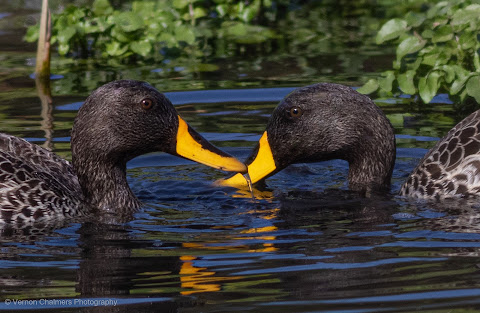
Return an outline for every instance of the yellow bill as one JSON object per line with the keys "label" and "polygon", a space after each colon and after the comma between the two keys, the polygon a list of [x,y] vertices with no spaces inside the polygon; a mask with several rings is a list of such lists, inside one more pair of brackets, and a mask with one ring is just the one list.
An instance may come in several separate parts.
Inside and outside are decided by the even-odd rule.
{"label": "yellow bill", "polygon": [[232,156],[222,151],[214,146],[191,128],[188,125],[179,115],[178,117],[178,129],[177,134],[176,153],[180,156],[204,164],[208,166],[226,171],[245,173],[247,173],[247,166]]}
{"label": "yellow bill", "polygon": [[[267,132],[265,131],[259,141],[259,148],[256,156],[252,163],[248,165],[248,173],[250,177],[252,184],[254,184],[267,176],[276,170],[276,166],[270,146],[268,142]],[[230,178],[224,180],[220,180],[216,181],[216,185],[223,186],[230,186],[238,188],[248,188],[248,184],[247,181],[243,175],[239,173],[235,175]]]}

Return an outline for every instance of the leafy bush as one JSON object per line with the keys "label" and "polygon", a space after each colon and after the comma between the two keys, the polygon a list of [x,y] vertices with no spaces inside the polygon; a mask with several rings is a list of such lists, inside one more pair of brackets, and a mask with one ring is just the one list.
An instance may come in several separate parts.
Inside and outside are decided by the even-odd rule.
{"label": "leafy bush", "polygon": [[429,103],[439,91],[446,92],[451,96],[463,102],[472,97],[480,104],[480,64],[479,60],[480,0],[449,0],[431,4],[429,8],[422,12],[410,11],[402,18],[394,18],[383,24],[376,37],[377,45],[393,41],[398,44],[396,50],[396,58],[393,64],[393,69],[382,73],[380,78],[370,80],[358,90],[363,93],[368,94],[375,92],[391,94],[400,91],[405,94],[412,95],[419,95],[422,102]]}
{"label": "leafy bush", "polygon": [[[108,0],[95,0],[91,7],[83,7],[69,6],[62,13],[53,15],[52,36],[52,44],[57,45],[59,55],[84,58],[90,57],[105,58],[120,58],[126,61],[141,59],[162,59],[167,53],[178,50],[190,53],[185,48],[193,46],[202,39],[206,39],[216,36],[229,38],[238,42],[260,42],[273,37],[274,33],[265,27],[249,24],[260,13],[262,3],[271,6],[271,0],[253,0],[247,5],[243,1],[223,0],[214,0],[210,2],[195,0],[167,0],[133,1],[129,10],[117,10],[113,8]],[[38,39],[38,25],[29,28],[25,37],[26,41],[33,42]],[[212,23],[216,23],[220,27],[215,27]]]}
{"label": "leafy bush", "polygon": [[[159,2],[143,1],[134,2],[130,11],[123,12],[113,9],[108,0],[96,0],[92,7],[81,7],[69,6],[62,13],[53,16],[52,35],[52,44],[57,44],[59,55],[69,55],[81,57],[96,56],[95,53],[100,53],[102,57],[128,57],[134,55],[145,57],[151,55],[153,50],[163,47],[176,47],[182,43],[191,44],[196,40],[192,26],[180,18],[178,10],[159,9]],[[30,28],[27,32],[26,41],[35,41],[38,33],[37,28]]]}

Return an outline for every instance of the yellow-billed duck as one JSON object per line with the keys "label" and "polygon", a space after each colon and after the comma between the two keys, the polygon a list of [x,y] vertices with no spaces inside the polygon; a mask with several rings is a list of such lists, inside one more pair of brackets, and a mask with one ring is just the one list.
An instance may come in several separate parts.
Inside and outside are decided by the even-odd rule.
{"label": "yellow-billed duck", "polygon": [[246,166],[233,157],[215,147],[195,131],[180,117],[171,103],[164,95],[145,82],[129,80],[121,80],[105,84],[93,92],[81,107],[74,121],[71,137],[72,163],[61,158],[54,153],[22,139],[6,134],[0,134],[0,222],[28,222],[61,218],[85,214],[97,210],[104,210],[110,212],[134,210],[140,207],[140,203],[129,187],[126,178],[126,163],[133,158],[149,152],[160,151],[179,156],[223,170],[238,172],[246,172]]}
{"label": "yellow-billed duck", "polygon": [[[323,161],[333,159],[342,159],[349,162],[348,180],[350,189],[364,193],[389,191],[395,159],[396,148],[393,128],[383,112],[367,97],[346,86],[328,83],[320,83],[297,89],[282,100],[270,117],[266,129],[253,152],[247,160],[248,172],[253,183],[261,181],[294,163]],[[428,152],[401,188],[400,195],[418,198],[441,198],[480,194],[480,114],[477,110],[458,124]],[[246,180],[240,173],[228,179],[216,182],[223,186],[246,187]]]}

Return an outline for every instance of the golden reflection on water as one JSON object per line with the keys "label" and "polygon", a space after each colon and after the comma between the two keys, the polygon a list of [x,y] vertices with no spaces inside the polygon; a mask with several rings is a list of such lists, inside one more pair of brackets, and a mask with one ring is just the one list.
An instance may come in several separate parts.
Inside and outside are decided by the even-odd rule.
{"label": "golden reflection on water", "polygon": [[[222,290],[223,283],[243,279],[243,276],[219,276],[216,272],[205,267],[199,267],[195,266],[194,262],[202,256],[186,255],[180,256],[181,266],[179,274],[180,274],[181,287],[183,291],[179,292],[183,295],[190,295],[194,293],[213,292]],[[244,243],[237,245],[231,245],[231,243],[223,245],[207,243],[186,242],[182,244],[183,248],[194,250],[221,250],[225,251],[228,250],[234,253],[239,251],[250,253],[274,252],[278,250],[273,243],[263,243],[259,246],[254,248]],[[252,228],[240,231],[240,234],[251,234],[251,236],[232,236],[231,239],[243,241],[248,240],[257,240],[274,241],[277,237],[271,234],[278,230],[277,226],[271,225],[262,227]],[[268,215],[261,216],[262,219],[271,220],[276,218],[279,209],[268,210]],[[228,225],[222,228],[228,228]]]}
{"label": "golden reflection on water", "polygon": [[236,190],[234,194],[231,196],[234,198],[253,198],[256,200],[272,200],[273,198],[273,192],[271,191],[261,191],[253,187],[252,186],[252,190],[246,189],[240,189]]}
{"label": "golden reflection on water", "polygon": [[179,292],[183,295],[189,295],[194,293],[205,292],[212,292],[220,290],[221,286],[218,282],[220,280],[224,280],[220,277],[214,277],[215,272],[209,271],[202,267],[195,267],[192,262],[197,258],[194,256],[190,256],[186,255],[179,258],[182,262],[181,268],[179,274],[180,274],[181,288],[184,289],[189,289]]}

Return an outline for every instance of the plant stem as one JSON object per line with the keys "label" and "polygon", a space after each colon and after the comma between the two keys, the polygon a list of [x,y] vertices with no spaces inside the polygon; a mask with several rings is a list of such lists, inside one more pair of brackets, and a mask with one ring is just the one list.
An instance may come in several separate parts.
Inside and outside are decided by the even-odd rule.
{"label": "plant stem", "polygon": [[41,17],[40,26],[40,32],[38,41],[35,73],[37,78],[42,79],[49,78],[50,74],[50,49],[51,27],[51,17],[50,12],[48,8],[48,0],[43,0],[42,5]]}

